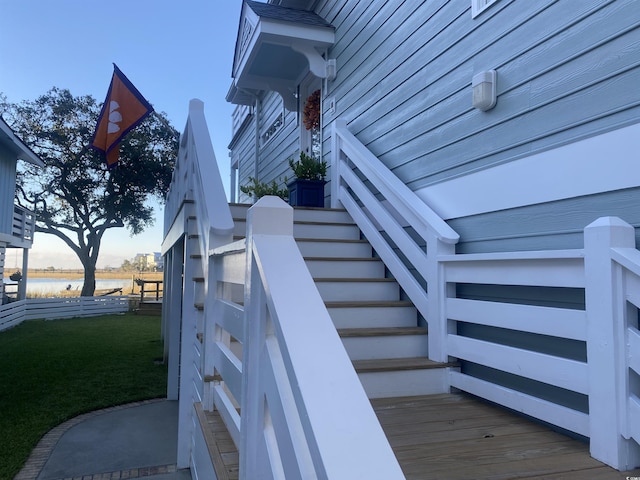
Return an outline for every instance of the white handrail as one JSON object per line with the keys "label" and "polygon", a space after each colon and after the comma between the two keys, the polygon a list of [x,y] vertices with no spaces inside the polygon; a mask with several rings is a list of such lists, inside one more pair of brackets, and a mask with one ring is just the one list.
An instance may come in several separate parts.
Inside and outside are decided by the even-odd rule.
{"label": "white handrail", "polygon": [[[332,137],[331,192],[333,207],[343,206],[350,214],[401,287],[429,325],[429,357],[436,361],[447,361],[449,356],[446,350],[447,320],[441,314],[441,307],[448,293],[446,285],[442,284],[441,273],[437,258],[455,253],[455,245],[459,240],[459,235],[397,177],[347,129],[346,123],[342,118],[333,122]],[[408,225],[424,240],[427,252],[425,256],[424,246],[417,244],[405,230]],[[384,231],[386,237],[379,232]],[[401,257],[396,250],[402,253]]]}
{"label": "white handrail", "polygon": [[[209,133],[204,113],[204,103],[197,99],[192,99],[189,104],[189,114],[185,130],[180,140],[180,149],[165,207],[165,230],[172,226],[183,203],[197,198],[198,224],[201,229],[203,252],[229,242],[233,229],[233,222]],[[221,236],[220,240],[214,239]]]}
{"label": "white handrail", "polygon": [[194,184],[194,188],[206,188],[198,198],[204,199],[206,216],[206,220],[213,235],[226,235],[233,230],[233,222],[221,177],[216,162],[216,158],[208,131],[206,120],[204,114],[204,103],[196,98],[190,101],[188,123],[192,133],[196,158],[197,171],[200,177]]}
{"label": "white handrail", "polygon": [[[333,125],[333,134],[339,141],[339,148],[348,158],[380,192],[391,204],[419,233],[428,231],[440,241],[450,244],[456,244],[459,240],[459,235],[396,176],[369,150],[349,131],[345,119],[337,119]],[[340,182],[338,181],[334,188],[338,188]],[[335,182],[336,173],[332,173]],[[334,152],[335,156],[339,152]],[[343,172],[338,172],[339,176]],[[340,198],[339,194],[336,199]]]}

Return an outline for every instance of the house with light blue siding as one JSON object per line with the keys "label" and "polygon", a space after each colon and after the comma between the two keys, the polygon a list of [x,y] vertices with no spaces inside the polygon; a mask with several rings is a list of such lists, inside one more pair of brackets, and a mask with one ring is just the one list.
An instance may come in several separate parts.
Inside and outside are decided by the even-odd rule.
{"label": "house with light blue siding", "polygon": [[[600,215],[614,213],[635,226],[640,225],[635,201],[639,184],[636,166],[640,93],[636,87],[640,73],[637,23],[640,13],[634,1],[527,2],[481,0],[482,12],[472,14],[472,0],[415,2],[317,2],[285,0],[269,3],[296,9],[311,8],[326,24],[327,35],[335,37],[331,45],[316,45],[323,56],[336,62],[334,80],[308,74],[300,53],[289,48],[289,57],[279,56],[283,63],[304,65],[281,80],[282,70],[260,50],[261,64],[273,66],[271,71],[262,68],[252,83],[243,83],[259,65],[245,66],[236,52],[235,76],[228,100],[239,105],[249,123],[243,129],[235,128],[231,152],[240,185],[251,175],[267,182],[289,175],[285,159],[305,148],[301,109],[308,77],[322,90],[322,158],[331,162],[331,124],[338,118],[345,120],[350,131],[416,194],[462,235],[456,250],[461,253],[581,247],[583,227]],[[489,111],[473,108],[471,81],[476,74],[491,70],[497,71],[497,104]],[[252,21],[269,22],[252,1],[244,5],[239,41]],[[281,81],[288,99],[268,86]],[[263,134],[273,125],[277,131],[265,139]],[[327,206],[331,203],[329,185],[326,186]],[[286,26],[287,18],[277,20]]]}
{"label": "house with light blue siding", "polygon": [[[364,451],[376,459],[365,476],[336,478],[403,478],[368,419],[369,404],[359,399],[418,398],[460,392],[522,414],[588,444],[592,457],[621,471],[640,467],[640,336],[638,328],[640,254],[638,250],[640,173],[640,10],[635,0],[583,1],[448,0],[367,2],[359,0],[243,1],[227,100],[235,105],[231,139],[232,198],[229,206],[185,183],[178,173],[165,224],[166,284],[181,282],[183,258],[194,259],[192,280],[166,307],[181,308],[182,344],[169,351],[171,381],[181,405],[178,464],[208,472],[216,469],[202,464],[209,414],[217,413],[239,451],[240,478],[282,478],[281,469],[303,478],[309,470],[322,479],[335,465],[356,465]],[[253,179],[285,187],[292,174],[288,163],[302,152],[328,164],[323,208],[289,210],[274,197],[255,199],[239,190]],[[331,449],[342,442],[313,421],[323,415],[366,435],[349,443],[350,460]],[[337,408],[320,390],[305,389],[307,374],[324,385],[341,384],[333,393],[355,410]],[[196,120],[187,124],[183,163],[193,156]],[[305,303],[316,306],[312,311],[300,310]]]}
{"label": "house with light blue siding", "polygon": [[[14,199],[16,184],[16,171],[18,159],[40,166],[44,166],[43,162],[20,140],[0,116],[0,298],[3,304],[7,298],[3,280],[8,249],[18,248],[23,250],[23,259],[22,266],[23,280],[19,283],[24,286],[26,279],[26,274],[28,258],[28,251],[32,246],[35,229],[35,218],[34,214],[14,204]],[[24,298],[24,288],[17,291],[13,289],[13,294]]]}

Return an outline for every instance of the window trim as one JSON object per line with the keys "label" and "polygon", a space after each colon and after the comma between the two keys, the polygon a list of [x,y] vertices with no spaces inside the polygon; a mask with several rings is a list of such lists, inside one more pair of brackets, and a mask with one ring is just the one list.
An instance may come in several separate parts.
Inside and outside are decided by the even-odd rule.
{"label": "window trim", "polygon": [[260,131],[259,143],[261,148],[270,143],[281,131],[285,126],[287,122],[287,112],[283,103],[279,107],[274,109],[274,112],[267,122],[264,123]]}
{"label": "window trim", "polygon": [[491,6],[499,0],[471,0],[472,14],[472,18],[475,18]]}

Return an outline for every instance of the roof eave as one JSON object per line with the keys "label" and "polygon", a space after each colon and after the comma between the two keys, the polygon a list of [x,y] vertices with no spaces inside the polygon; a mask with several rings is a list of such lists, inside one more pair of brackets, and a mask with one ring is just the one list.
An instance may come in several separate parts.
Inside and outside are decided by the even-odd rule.
{"label": "roof eave", "polygon": [[44,162],[20,139],[16,135],[8,124],[0,116],[0,140],[15,154],[17,158],[40,167],[44,167]]}

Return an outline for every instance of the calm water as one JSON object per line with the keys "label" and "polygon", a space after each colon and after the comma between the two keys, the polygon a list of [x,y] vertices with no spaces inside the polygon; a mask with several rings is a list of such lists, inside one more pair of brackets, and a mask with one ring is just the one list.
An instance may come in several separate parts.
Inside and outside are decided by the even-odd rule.
{"label": "calm water", "polygon": [[[39,278],[27,278],[27,294],[38,293],[42,294],[51,293],[57,293],[66,289],[68,285],[71,285],[71,290],[82,290],[83,279],[67,279],[61,278],[57,279]],[[131,291],[132,278],[124,278],[120,279],[96,279],[96,289],[108,289],[123,288],[124,295]],[[15,283],[5,277],[5,284]],[[16,289],[10,287],[10,291]]]}

